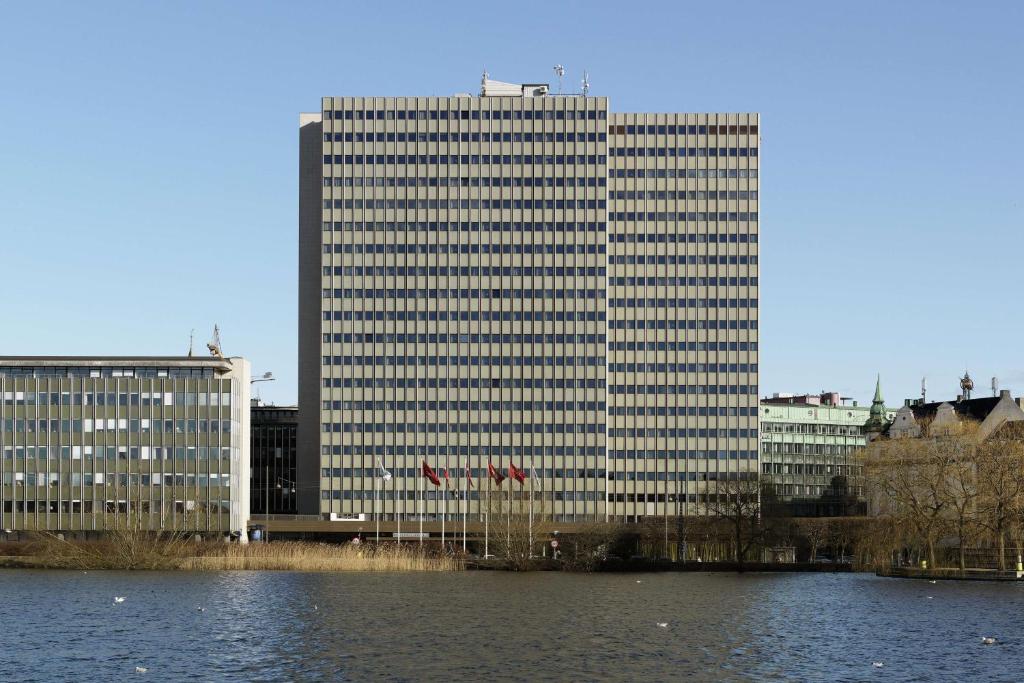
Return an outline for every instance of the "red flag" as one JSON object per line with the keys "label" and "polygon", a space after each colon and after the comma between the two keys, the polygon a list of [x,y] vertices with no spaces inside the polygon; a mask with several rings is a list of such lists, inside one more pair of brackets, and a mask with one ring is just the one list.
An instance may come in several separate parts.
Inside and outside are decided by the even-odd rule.
{"label": "red flag", "polygon": [[446,489],[451,489],[451,481],[449,475],[448,468],[443,468],[442,470],[445,482]]}
{"label": "red flag", "polygon": [[490,461],[488,464],[488,473],[491,479],[500,487],[505,478],[493,465]]}
{"label": "red flag", "polygon": [[473,481],[470,469],[467,464],[465,467],[465,473],[469,489],[473,489],[474,487]]}
{"label": "red flag", "polygon": [[522,485],[525,481],[525,472],[520,469],[515,467],[511,462],[509,465],[509,474],[510,478],[514,479]]}
{"label": "red flag", "polygon": [[436,473],[430,468],[425,459],[422,464],[422,474],[435,486],[440,486],[440,481]]}

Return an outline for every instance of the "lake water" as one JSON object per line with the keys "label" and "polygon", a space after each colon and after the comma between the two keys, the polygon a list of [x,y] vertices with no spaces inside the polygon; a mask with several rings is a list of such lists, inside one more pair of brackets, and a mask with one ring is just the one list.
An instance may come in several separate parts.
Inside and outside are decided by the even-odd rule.
{"label": "lake water", "polygon": [[[7,681],[110,680],[306,681],[365,680],[529,680],[573,681],[756,680],[933,681],[1024,680],[1024,585],[957,582],[932,583],[844,574],[632,574],[576,575],[555,573],[351,574],[250,572],[182,573],[73,572],[0,570],[0,679]],[[998,644],[983,646],[981,636],[996,636]]]}

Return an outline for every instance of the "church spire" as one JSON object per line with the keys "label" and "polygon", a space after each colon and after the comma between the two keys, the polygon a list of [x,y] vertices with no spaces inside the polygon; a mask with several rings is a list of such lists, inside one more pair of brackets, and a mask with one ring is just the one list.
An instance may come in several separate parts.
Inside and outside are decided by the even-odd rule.
{"label": "church spire", "polygon": [[879,374],[876,379],[876,386],[874,395],[868,418],[864,426],[865,432],[881,433],[887,427],[886,410],[884,400],[882,394]]}

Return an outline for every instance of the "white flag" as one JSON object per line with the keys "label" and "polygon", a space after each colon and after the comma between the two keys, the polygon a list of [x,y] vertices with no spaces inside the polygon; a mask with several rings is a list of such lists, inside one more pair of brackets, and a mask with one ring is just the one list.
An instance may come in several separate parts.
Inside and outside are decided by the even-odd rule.
{"label": "white flag", "polygon": [[389,482],[392,478],[391,472],[385,469],[379,457],[378,456],[377,461],[380,472],[380,476],[384,482]]}

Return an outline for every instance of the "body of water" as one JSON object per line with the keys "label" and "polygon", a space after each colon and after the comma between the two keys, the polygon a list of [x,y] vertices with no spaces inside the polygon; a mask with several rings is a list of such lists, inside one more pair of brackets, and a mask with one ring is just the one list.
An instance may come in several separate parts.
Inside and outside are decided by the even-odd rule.
{"label": "body of water", "polygon": [[[957,582],[931,583],[848,574],[594,574],[471,572],[448,574],[292,573],[279,572],[153,573],[0,570],[0,678],[6,681],[115,680],[127,679],[230,681],[438,680],[665,681],[669,680],[1024,681],[1024,585]],[[995,645],[982,645],[983,635],[998,638]]]}

